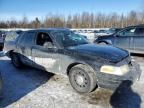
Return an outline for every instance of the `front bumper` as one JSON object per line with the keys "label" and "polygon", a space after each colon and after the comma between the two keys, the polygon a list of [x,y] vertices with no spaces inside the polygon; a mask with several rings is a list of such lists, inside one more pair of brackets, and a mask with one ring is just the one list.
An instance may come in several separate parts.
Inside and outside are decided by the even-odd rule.
{"label": "front bumper", "polygon": [[120,76],[108,74],[103,73],[99,72],[97,76],[98,80],[98,83],[99,87],[106,88],[114,90],[119,87],[120,84],[127,80],[132,81],[130,82],[135,82],[135,81],[140,79],[141,73],[142,72],[139,65],[137,63],[133,62],[132,63],[130,67],[130,71],[126,74],[122,76]]}

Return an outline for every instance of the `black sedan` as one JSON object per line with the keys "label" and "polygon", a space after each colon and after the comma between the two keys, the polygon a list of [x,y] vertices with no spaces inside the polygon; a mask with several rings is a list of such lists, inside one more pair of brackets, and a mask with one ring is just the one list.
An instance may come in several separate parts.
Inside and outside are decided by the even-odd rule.
{"label": "black sedan", "polygon": [[141,73],[140,69],[138,65],[132,62],[128,52],[124,50],[110,46],[104,46],[92,44],[87,41],[84,37],[74,33],[67,29],[57,29],[53,28],[51,29],[43,29],[31,30],[27,31],[23,34],[17,37],[16,40],[6,41],[4,46],[4,50],[11,59],[14,66],[19,68],[23,66],[22,64],[28,65],[37,68],[50,72],[57,74],[67,75],[73,88],[78,92],[82,93],[86,93],[91,92],[99,86],[100,87],[109,88],[113,89],[119,86],[120,83],[126,80],[130,80],[134,81],[139,78]]}

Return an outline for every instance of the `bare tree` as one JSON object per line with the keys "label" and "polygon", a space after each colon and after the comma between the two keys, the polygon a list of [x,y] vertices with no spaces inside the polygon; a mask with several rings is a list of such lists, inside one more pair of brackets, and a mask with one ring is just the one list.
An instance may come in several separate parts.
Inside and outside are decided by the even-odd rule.
{"label": "bare tree", "polygon": [[28,18],[25,16],[24,15],[21,21],[18,21],[14,18],[10,19],[12,20],[4,21],[0,21],[0,28],[12,28],[16,27],[23,28],[31,28],[48,27],[60,27],[77,28],[92,28],[109,27],[125,27],[131,25],[144,24],[144,11],[140,12],[134,11],[132,11],[125,15],[122,14],[120,15],[116,13],[106,14],[99,13],[95,14],[94,13],[84,12],[80,14],[67,15],[69,16],[65,17],[64,15],[60,15],[48,14],[42,21],[37,17],[33,20],[32,21],[28,21]]}

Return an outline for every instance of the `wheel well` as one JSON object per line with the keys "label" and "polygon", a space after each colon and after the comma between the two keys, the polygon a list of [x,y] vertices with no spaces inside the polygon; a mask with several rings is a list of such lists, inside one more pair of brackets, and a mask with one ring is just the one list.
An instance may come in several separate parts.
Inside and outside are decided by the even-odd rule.
{"label": "wheel well", "polygon": [[103,43],[101,42],[108,44],[110,44],[108,42],[104,41],[100,41],[97,43]]}
{"label": "wheel well", "polygon": [[70,69],[75,66],[79,64],[82,64],[80,63],[73,63],[69,65],[67,69],[67,75],[69,75]]}

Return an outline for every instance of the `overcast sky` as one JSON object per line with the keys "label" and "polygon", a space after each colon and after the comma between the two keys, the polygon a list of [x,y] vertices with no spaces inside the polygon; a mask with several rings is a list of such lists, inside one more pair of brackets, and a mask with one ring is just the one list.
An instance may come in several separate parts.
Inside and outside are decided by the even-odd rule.
{"label": "overcast sky", "polygon": [[88,12],[99,13],[99,12],[108,14],[114,12],[121,14],[121,13],[126,14],[130,11],[133,10],[138,10],[138,11],[142,9],[142,7],[144,8],[142,5],[144,4],[144,0],[0,0],[0,20],[6,20],[12,17],[17,19],[21,19],[23,16],[27,16],[30,19],[32,19],[36,17],[37,15],[39,18],[43,18],[50,13],[57,14],[61,14],[66,15],[71,14],[84,12]]}

